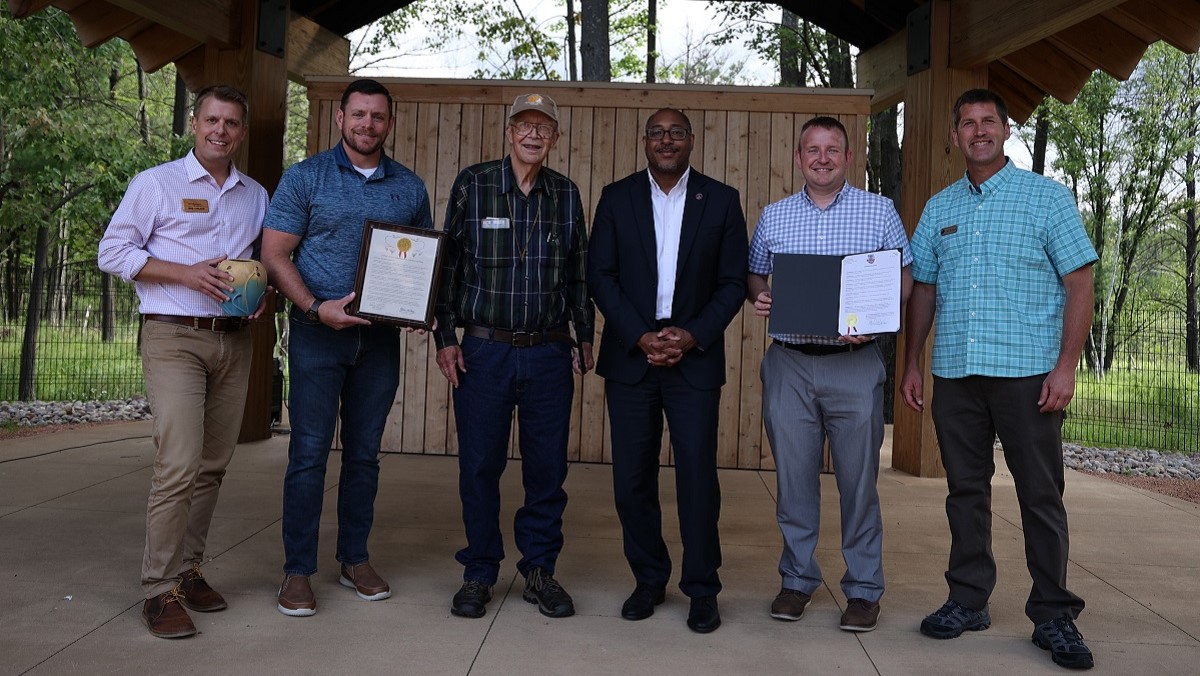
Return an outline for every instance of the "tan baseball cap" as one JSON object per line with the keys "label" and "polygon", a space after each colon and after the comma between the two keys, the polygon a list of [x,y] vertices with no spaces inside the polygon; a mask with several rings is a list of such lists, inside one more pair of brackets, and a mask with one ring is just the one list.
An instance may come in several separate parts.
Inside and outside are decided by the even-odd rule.
{"label": "tan baseball cap", "polygon": [[550,117],[553,121],[558,122],[559,118],[557,106],[553,99],[547,96],[536,93],[531,93],[518,96],[514,101],[508,118],[510,119],[523,111],[534,110],[542,113]]}

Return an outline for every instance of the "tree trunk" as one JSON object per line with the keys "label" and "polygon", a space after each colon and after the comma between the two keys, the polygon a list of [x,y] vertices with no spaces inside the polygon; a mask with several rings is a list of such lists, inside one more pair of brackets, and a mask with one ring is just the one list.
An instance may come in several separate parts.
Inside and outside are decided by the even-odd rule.
{"label": "tree trunk", "polygon": [[846,41],[841,39],[830,33],[826,33],[827,61],[829,80],[829,86],[833,88],[853,88],[853,73],[849,45]]}
{"label": "tree trunk", "polygon": [[582,64],[582,80],[587,81],[611,81],[609,10],[607,0],[581,0],[581,42],[580,52]]}
{"label": "tree trunk", "polygon": [[577,51],[575,26],[577,19],[577,15],[575,9],[574,0],[566,0],[567,41],[569,80],[576,81],[580,78],[578,76]]}
{"label": "tree trunk", "polygon": [[172,131],[175,136],[180,137],[187,135],[188,131],[189,110],[188,109],[188,91],[186,85],[181,76],[177,74],[175,82],[173,111],[172,122]]}
{"label": "tree trunk", "polygon": [[39,320],[44,282],[49,235],[47,226],[44,221],[38,227],[36,241],[35,260],[25,319],[25,327],[20,360],[19,389],[19,401],[30,401],[36,399],[36,362],[37,336],[40,324]]}
{"label": "tree trunk", "polygon": [[145,73],[139,62],[137,68],[137,86],[139,105],[137,113],[140,136],[143,144],[148,146],[150,142],[149,123],[146,108],[146,82]]}
{"label": "tree trunk", "polygon": [[105,273],[101,273],[100,321],[102,342],[109,343],[115,339],[115,311],[113,299],[114,292],[112,275]]}
{"label": "tree trunk", "polygon": [[901,150],[897,129],[898,108],[894,106],[871,117],[868,159],[868,170],[870,174],[870,190],[891,199],[900,208]]}
{"label": "tree trunk", "polygon": [[657,8],[657,0],[648,0],[647,27],[647,54],[646,83],[655,83],[656,60],[655,53],[656,48]]}
{"label": "tree trunk", "polygon": [[1043,106],[1038,106],[1035,118],[1035,132],[1032,153],[1032,172],[1045,175],[1045,164],[1048,141],[1049,123],[1049,118]]}
{"label": "tree trunk", "polygon": [[20,272],[17,262],[17,257],[15,246],[7,248],[4,255],[3,286],[4,293],[3,304],[3,317],[9,323],[15,323],[20,315],[20,292],[18,284],[20,280]]}
{"label": "tree trunk", "polygon": [[1197,286],[1200,282],[1197,277],[1198,250],[1200,250],[1200,225],[1197,221],[1197,153],[1190,147],[1185,156],[1185,187],[1188,207],[1185,214],[1184,254],[1185,302],[1185,348],[1187,369],[1192,372],[1200,372],[1200,311]]}
{"label": "tree trunk", "polygon": [[799,34],[799,19],[797,15],[785,8],[782,12],[782,25],[784,30],[779,31],[779,56],[780,82],[781,86],[792,87],[804,86],[804,81],[799,65],[800,51],[797,47],[797,41]]}

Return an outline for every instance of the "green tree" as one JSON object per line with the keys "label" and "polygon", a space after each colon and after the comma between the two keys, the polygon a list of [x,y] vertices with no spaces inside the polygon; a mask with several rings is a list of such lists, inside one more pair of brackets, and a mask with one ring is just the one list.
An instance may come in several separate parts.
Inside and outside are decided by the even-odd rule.
{"label": "green tree", "polygon": [[1087,228],[1100,258],[1095,267],[1096,291],[1095,320],[1085,353],[1088,365],[1101,377],[1111,366],[1118,346],[1117,334],[1130,335],[1137,327],[1128,326],[1129,310],[1154,299],[1153,289],[1168,270],[1164,267],[1172,192],[1179,188],[1174,166],[1185,153],[1189,135],[1176,122],[1184,112],[1178,52],[1160,43],[1152,47],[1129,81],[1122,84],[1101,71],[1093,75],[1074,104],[1068,106],[1051,100],[1044,103],[1049,121],[1049,139],[1057,154],[1051,166],[1076,195]]}
{"label": "green tree", "polygon": [[[3,257],[6,308],[12,321],[24,305],[25,333],[22,352],[20,397],[32,398],[39,316],[44,309],[64,306],[65,284],[46,284],[48,272],[74,260],[91,260],[102,229],[133,173],[159,160],[169,147],[169,111],[155,105],[159,95],[169,100],[173,73],[138,81],[138,69],[126,42],[112,41],[90,50],[80,45],[68,16],[56,9],[49,9],[17,22],[8,11],[0,11],[0,31],[5,37],[5,47],[0,53],[0,251]],[[16,290],[29,280],[30,297],[19,300]],[[43,289],[49,287],[52,297],[42,298]],[[33,266],[28,278],[22,271]],[[166,120],[161,132],[155,126]]]}

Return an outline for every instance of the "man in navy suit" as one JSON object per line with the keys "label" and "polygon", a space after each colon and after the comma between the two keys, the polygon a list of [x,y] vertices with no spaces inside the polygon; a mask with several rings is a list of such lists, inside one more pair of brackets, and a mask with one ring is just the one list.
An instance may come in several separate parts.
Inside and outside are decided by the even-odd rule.
{"label": "man in navy suit", "polygon": [[661,109],[648,119],[643,140],[649,167],[605,187],[597,207],[589,252],[588,279],[593,298],[605,321],[596,372],[606,379],[616,506],[623,528],[624,550],[637,584],[621,611],[626,620],[641,620],[653,614],[654,606],[663,602],[672,564],[662,535],[658,472],[664,411],[669,425],[675,462],[679,520],[684,550],[679,588],[692,600],[687,625],[698,633],[712,632],[721,624],[716,597],[722,587],[717,572],[721,562],[718,528],[720,492],[716,468],[717,426],[721,386],[725,383],[724,330],[739,310],[744,296],[747,265],[747,231],[738,191],[689,168],[689,158],[695,139],[689,119],[679,110]]}

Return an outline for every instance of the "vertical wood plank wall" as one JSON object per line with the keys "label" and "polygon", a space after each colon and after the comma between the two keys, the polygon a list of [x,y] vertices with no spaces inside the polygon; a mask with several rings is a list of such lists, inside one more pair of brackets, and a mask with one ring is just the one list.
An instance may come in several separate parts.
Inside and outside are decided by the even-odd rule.
{"label": "vertical wood plank wall", "polygon": [[[750,235],[764,206],[789,195],[804,184],[792,158],[802,124],[815,115],[834,115],[846,126],[855,158],[847,177],[853,185],[864,187],[866,137],[870,92],[855,90],[800,89],[628,84],[394,79],[380,78],[393,95],[396,124],[384,151],[419,174],[428,187],[436,228],[443,229],[448,192],[460,168],[505,156],[504,130],[507,108],[518,95],[537,91],[550,96],[559,104],[561,137],[546,164],[572,178],[581,190],[589,225],[602,187],[646,166],[641,137],[646,119],[661,106],[682,109],[691,119],[696,137],[690,163],[696,169],[739,190]],[[765,322],[744,307],[725,332],[728,374],[720,405],[718,463],[725,468],[774,469],[762,422],[759,365],[768,341]],[[457,444],[450,388],[435,366],[435,344],[426,336],[405,333],[402,339],[404,353],[402,378],[383,438],[384,451],[431,454],[457,454]],[[611,454],[602,378],[592,373],[576,380],[568,453],[571,461],[610,462]],[[308,80],[310,108],[308,150],[310,155],[333,146],[341,138],[334,119],[344,87],[352,78],[320,77]],[[515,423],[510,455],[518,457]],[[669,445],[664,443],[663,464],[671,464]],[[597,312],[597,342],[604,318]]]}

